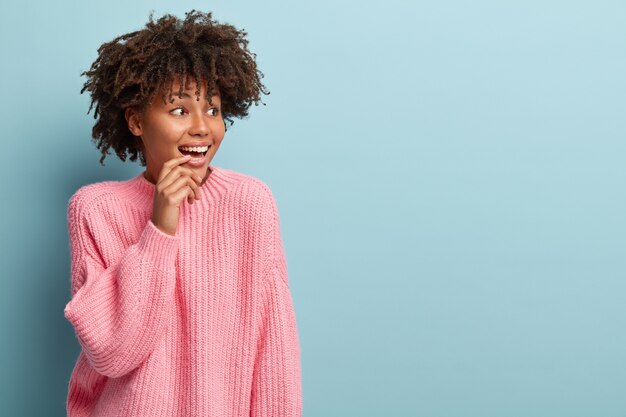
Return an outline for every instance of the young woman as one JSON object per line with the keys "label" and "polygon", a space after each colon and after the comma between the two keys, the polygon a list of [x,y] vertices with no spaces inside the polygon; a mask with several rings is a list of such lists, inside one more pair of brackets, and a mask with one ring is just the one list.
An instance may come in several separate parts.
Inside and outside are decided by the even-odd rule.
{"label": "young woman", "polygon": [[69,417],[250,416],[301,416],[302,408],[300,350],[276,203],[268,186],[257,178],[211,164],[227,130],[224,121],[247,116],[249,106],[260,101],[260,93],[268,94],[260,80],[263,76],[247,48],[246,32],[211,20],[211,14],[191,10],[182,21],[168,14],[154,22],[151,16],[144,29],[120,36],[100,47],[83,89],[91,92],[91,108],[95,105],[93,136],[104,160],[111,147],[122,161],[139,159],[145,171],[130,180],[101,182],[83,186],[71,198],[67,207],[71,255],[71,298],[64,310],[82,348],[69,382],[67,408]]}

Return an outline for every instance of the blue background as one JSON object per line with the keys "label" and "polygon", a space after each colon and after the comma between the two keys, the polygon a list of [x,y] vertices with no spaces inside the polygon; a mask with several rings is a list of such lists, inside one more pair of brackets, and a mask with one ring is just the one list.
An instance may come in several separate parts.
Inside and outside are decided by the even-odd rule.
{"label": "blue background", "polygon": [[143,170],[137,163],[120,163],[112,153],[103,168],[90,135],[94,113],[87,115],[89,96],[78,94],[98,46],[116,36],[142,27],[153,9],[157,18],[167,11],[181,17],[192,8],[214,11],[213,18],[245,29],[270,93],[246,120],[236,120],[212,163],[259,177],[271,187],[278,203],[301,342],[304,416],[608,417],[626,415],[626,117],[626,4],[622,1],[497,1],[379,2],[127,1],[92,2],[61,0],[53,2],[22,1],[4,4],[1,27],[2,237],[0,402],[7,416],[64,416],[67,384],[80,347],[62,311],[69,298],[69,251],[66,224],[66,201],[80,185],[111,179],[127,179]]}

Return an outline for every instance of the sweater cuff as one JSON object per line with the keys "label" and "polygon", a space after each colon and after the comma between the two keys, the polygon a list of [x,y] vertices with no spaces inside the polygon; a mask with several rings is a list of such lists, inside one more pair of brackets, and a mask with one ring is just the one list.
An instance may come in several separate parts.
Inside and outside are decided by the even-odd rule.
{"label": "sweater cuff", "polygon": [[162,231],[149,219],[139,240],[138,245],[139,251],[146,254],[148,260],[158,269],[166,271],[175,269],[174,265],[180,241],[180,237],[167,234]]}

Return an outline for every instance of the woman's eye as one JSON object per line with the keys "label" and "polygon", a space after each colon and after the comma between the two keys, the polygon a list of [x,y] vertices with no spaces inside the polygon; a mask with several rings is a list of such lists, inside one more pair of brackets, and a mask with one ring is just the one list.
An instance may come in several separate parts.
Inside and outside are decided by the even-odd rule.
{"label": "woman's eye", "polygon": [[182,115],[182,114],[184,111],[184,109],[179,107],[180,108],[177,108],[173,109],[170,113],[178,115]]}
{"label": "woman's eye", "polygon": [[210,111],[214,111],[215,112],[211,115],[216,116],[219,114],[219,109],[214,107],[208,110]]}

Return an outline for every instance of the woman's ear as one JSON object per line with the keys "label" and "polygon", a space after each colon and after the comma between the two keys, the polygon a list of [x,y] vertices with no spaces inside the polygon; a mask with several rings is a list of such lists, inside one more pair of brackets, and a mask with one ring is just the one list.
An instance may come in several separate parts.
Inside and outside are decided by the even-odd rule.
{"label": "woman's ear", "polygon": [[133,108],[130,107],[125,110],[125,118],[127,122],[129,129],[133,135],[137,136],[141,136],[142,133],[141,120],[140,114]]}

